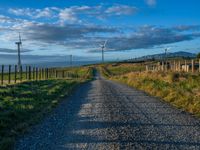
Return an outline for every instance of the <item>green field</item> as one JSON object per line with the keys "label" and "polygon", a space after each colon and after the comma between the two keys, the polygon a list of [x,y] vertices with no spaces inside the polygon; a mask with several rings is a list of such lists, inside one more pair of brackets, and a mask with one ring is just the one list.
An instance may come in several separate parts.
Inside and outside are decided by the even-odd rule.
{"label": "green field", "polygon": [[55,79],[36,81],[28,81],[17,84],[9,85],[0,87],[0,149],[12,149],[16,136],[26,132],[29,127],[39,121],[57,105],[61,101],[63,97],[69,95],[73,88],[77,85],[92,79],[93,77],[93,69],[88,67],[81,68],[74,68],[68,69],[72,74],[76,74],[76,76],[73,76],[69,79]]}

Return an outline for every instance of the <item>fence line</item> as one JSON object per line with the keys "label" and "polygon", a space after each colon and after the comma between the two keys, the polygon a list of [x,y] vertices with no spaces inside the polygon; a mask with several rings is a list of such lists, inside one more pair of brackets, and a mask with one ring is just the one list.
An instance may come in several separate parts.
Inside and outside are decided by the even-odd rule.
{"label": "fence line", "polygon": [[1,70],[0,74],[1,76],[1,80],[0,85],[4,85],[8,84],[19,83],[25,81],[35,81],[42,80],[53,79],[74,78],[78,78],[78,74],[72,73],[71,73],[67,70],[64,67],[63,69],[59,68],[46,68],[26,66],[24,72],[22,66],[18,69],[17,65],[11,66],[13,65],[8,65],[7,71],[5,71],[5,65],[1,65]]}
{"label": "fence line", "polygon": [[175,61],[177,60],[163,61],[159,62],[146,65],[146,71],[166,71],[183,72],[190,72],[194,73],[196,72],[200,72],[200,59],[197,60],[193,59],[191,60],[181,60]]}

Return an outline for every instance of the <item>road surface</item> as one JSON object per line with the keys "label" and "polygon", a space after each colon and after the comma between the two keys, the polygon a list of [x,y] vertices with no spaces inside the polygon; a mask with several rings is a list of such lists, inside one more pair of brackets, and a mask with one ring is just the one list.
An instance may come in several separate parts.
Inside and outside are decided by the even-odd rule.
{"label": "road surface", "polygon": [[82,85],[68,98],[61,103],[53,112],[50,116],[45,119],[40,124],[33,127],[30,132],[19,139],[16,144],[15,149],[22,150],[55,150],[78,149],[90,149],[92,150],[101,149],[109,150],[128,149],[200,149],[200,124],[199,120],[184,112],[176,109],[164,102],[156,98],[149,96],[143,92],[130,88],[124,85],[103,79],[97,75],[96,80]]}

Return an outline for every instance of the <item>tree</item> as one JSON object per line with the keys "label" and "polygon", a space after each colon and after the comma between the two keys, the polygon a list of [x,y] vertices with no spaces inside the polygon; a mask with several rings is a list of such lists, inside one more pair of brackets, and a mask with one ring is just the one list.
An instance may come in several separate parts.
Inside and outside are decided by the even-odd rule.
{"label": "tree", "polygon": [[197,55],[197,59],[198,57],[200,60],[200,53],[198,53]]}

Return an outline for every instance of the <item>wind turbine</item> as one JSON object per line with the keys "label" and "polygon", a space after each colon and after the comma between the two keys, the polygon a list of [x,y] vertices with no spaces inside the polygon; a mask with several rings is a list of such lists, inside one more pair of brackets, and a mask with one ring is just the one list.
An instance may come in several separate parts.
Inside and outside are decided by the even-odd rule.
{"label": "wind turbine", "polygon": [[104,50],[106,46],[107,42],[107,40],[103,43],[105,44],[100,44],[100,45],[102,52],[102,63],[104,63]]}
{"label": "wind turbine", "polygon": [[22,42],[20,32],[19,33],[19,41],[14,43],[17,45],[18,51],[18,72],[20,72],[21,66],[21,58],[20,49],[22,45]]}

